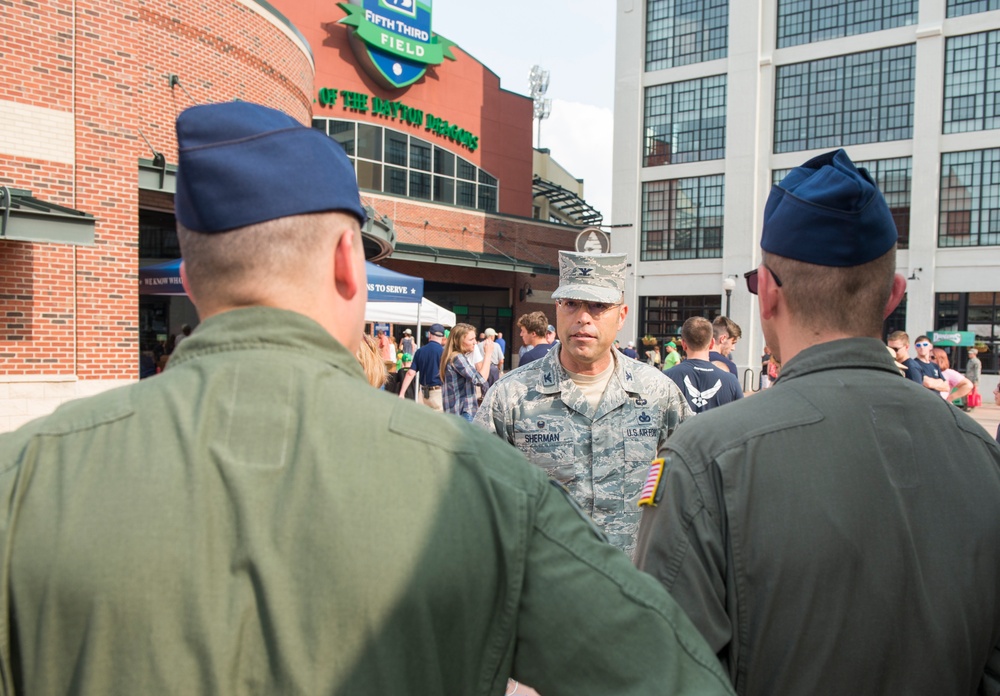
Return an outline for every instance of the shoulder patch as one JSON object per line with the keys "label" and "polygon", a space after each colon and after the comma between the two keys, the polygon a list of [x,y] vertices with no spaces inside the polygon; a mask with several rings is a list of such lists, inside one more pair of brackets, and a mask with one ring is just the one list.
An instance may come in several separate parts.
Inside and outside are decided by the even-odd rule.
{"label": "shoulder patch", "polygon": [[638,507],[646,506],[655,507],[661,497],[660,488],[665,461],[664,458],[657,458],[652,462],[638,502]]}

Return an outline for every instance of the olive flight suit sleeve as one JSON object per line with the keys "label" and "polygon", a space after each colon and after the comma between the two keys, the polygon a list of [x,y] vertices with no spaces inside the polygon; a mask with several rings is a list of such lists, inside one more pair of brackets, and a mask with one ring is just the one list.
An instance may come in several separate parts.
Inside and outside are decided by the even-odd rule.
{"label": "olive flight suit sleeve", "polygon": [[637,571],[622,552],[604,541],[592,523],[581,521],[582,514],[557,485],[544,485],[526,552],[524,582],[519,611],[512,677],[536,688],[542,694],[644,696],[651,694],[732,694],[729,682],[715,656],[681,609],[652,577]]}
{"label": "olive flight suit sleeve", "polygon": [[640,524],[635,561],[637,567],[658,579],[687,614],[708,642],[714,652],[725,662],[736,627],[730,617],[735,617],[735,589],[729,586],[730,562],[724,531],[725,527],[724,512],[721,503],[721,483],[716,480],[711,465],[692,469],[677,452],[667,451],[664,455],[664,469],[652,505],[644,508]]}

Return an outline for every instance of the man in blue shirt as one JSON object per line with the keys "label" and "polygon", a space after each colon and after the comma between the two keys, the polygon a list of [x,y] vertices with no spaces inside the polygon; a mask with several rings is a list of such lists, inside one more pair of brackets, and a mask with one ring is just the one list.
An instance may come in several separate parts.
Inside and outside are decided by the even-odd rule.
{"label": "man in blue shirt", "polygon": [[696,414],[744,397],[737,376],[709,362],[709,353],[714,346],[713,325],[704,317],[691,317],[682,325],[681,342],[687,357],[684,361],[665,371],[666,376],[675,382]]}
{"label": "man in blue shirt", "polygon": [[538,310],[521,316],[517,323],[520,330],[520,336],[527,350],[522,353],[519,360],[519,366],[523,366],[540,358],[547,354],[552,347],[546,340],[546,332],[549,326],[547,316]]}
{"label": "man in blue shirt", "polygon": [[905,376],[916,383],[923,385],[923,370],[917,361],[909,356],[908,350],[909,346],[909,339],[908,334],[901,330],[897,330],[890,334],[887,339],[887,346],[895,352],[895,360],[905,368]]}
{"label": "man in blue shirt", "polygon": [[916,362],[922,372],[922,383],[924,387],[937,392],[949,392],[950,388],[939,367],[931,358],[933,347],[928,336],[920,335],[914,343],[917,355]]}
{"label": "man in blue shirt", "polygon": [[714,335],[715,349],[710,351],[708,359],[713,362],[717,361],[725,364],[730,372],[738,378],[738,368],[730,356],[742,333],[740,327],[732,320],[724,316],[719,316],[712,322]]}
{"label": "man in blue shirt", "polygon": [[442,383],[440,377],[440,363],[442,356],[445,337],[444,327],[440,324],[434,324],[429,328],[428,343],[417,350],[412,363],[403,380],[398,397],[403,398],[411,382],[418,373],[420,374],[420,389],[424,404],[438,411],[443,411],[442,394]]}

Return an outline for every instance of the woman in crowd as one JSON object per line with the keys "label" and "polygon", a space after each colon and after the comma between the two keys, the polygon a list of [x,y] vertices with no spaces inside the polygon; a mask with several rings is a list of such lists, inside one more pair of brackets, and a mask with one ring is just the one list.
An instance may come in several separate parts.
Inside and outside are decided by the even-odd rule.
{"label": "woman in crowd", "polygon": [[483,344],[484,359],[479,370],[472,364],[471,356],[477,344],[475,328],[469,324],[459,323],[452,328],[441,359],[440,373],[443,386],[442,397],[444,411],[457,414],[471,422],[477,411],[481,397],[476,393],[477,386],[485,393],[493,348],[493,341],[487,338]]}
{"label": "woman in crowd", "polygon": [[950,388],[949,392],[939,392],[944,399],[948,401],[956,401],[964,397],[972,390],[973,386],[972,382],[960,373],[954,370],[950,369],[950,364],[948,356],[945,350],[941,348],[933,348],[933,359],[941,369],[943,377],[947,381]]}
{"label": "woman in crowd", "polygon": [[361,365],[367,379],[372,386],[380,389],[384,387],[388,376],[385,364],[379,354],[377,341],[369,334],[363,334],[361,343],[356,353],[356,357]]}

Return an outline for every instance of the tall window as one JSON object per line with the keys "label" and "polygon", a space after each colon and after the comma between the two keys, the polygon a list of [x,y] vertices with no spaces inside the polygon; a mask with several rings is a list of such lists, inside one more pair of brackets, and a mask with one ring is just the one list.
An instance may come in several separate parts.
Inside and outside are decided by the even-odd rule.
{"label": "tall window", "polygon": [[[896,225],[898,237],[898,249],[908,249],[908,237],[910,226],[911,196],[911,172],[912,158],[906,157],[890,159],[863,161],[857,161],[855,166],[867,169],[880,189],[889,207]],[[778,184],[791,170],[786,169],[772,171],[772,184]]]}
{"label": "tall window", "polygon": [[947,0],[947,18],[955,17],[995,10],[1000,9],[1000,0]]}
{"label": "tall window", "polygon": [[643,183],[641,246],[641,260],[666,260],[722,257],[722,247],[724,204],[724,175],[708,176]]}
{"label": "tall window", "polygon": [[946,153],[942,154],[938,247],[1000,245],[1000,149],[994,149]]}
{"label": "tall window", "polygon": [[792,46],[915,24],[917,20],[917,0],[778,0],[778,48]]}
{"label": "tall window", "polygon": [[948,38],[946,45],[944,118],[943,133],[951,133],[1000,128],[1000,69],[997,64],[1000,57],[1000,30]]}
{"label": "tall window", "polygon": [[639,326],[640,335],[654,337],[661,341],[680,335],[683,323],[690,317],[700,316],[711,320],[721,313],[721,295],[693,296],[654,296],[640,297]]}
{"label": "tall window", "polygon": [[718,159],[725,157],[726,74],[656,86],[646,89],[644,116],[644,166],[649,166]]}
{"label": "tall window", "polygon": [[444,149],[406,133],[371,124],[331,119],[318,118],[313,120],[313,128],[324,132],[340,144],[355,167],[359,187],[363,190],[381,192],[494,212],[498,210],[498,180],[466,160]]}
{"label": "tall window", "polygon": [[646,58],[646,71],[663,69],[723,58],[727,56],[728,26],[728,0],[648,0],[646,4],[647,9]]}
{"label": "tall window", "polygon": [[782,66],[777,69],[776,114],[774,152],[778,153],[911,138],[913,121],[914,68],[915,61],[914,44]]}

